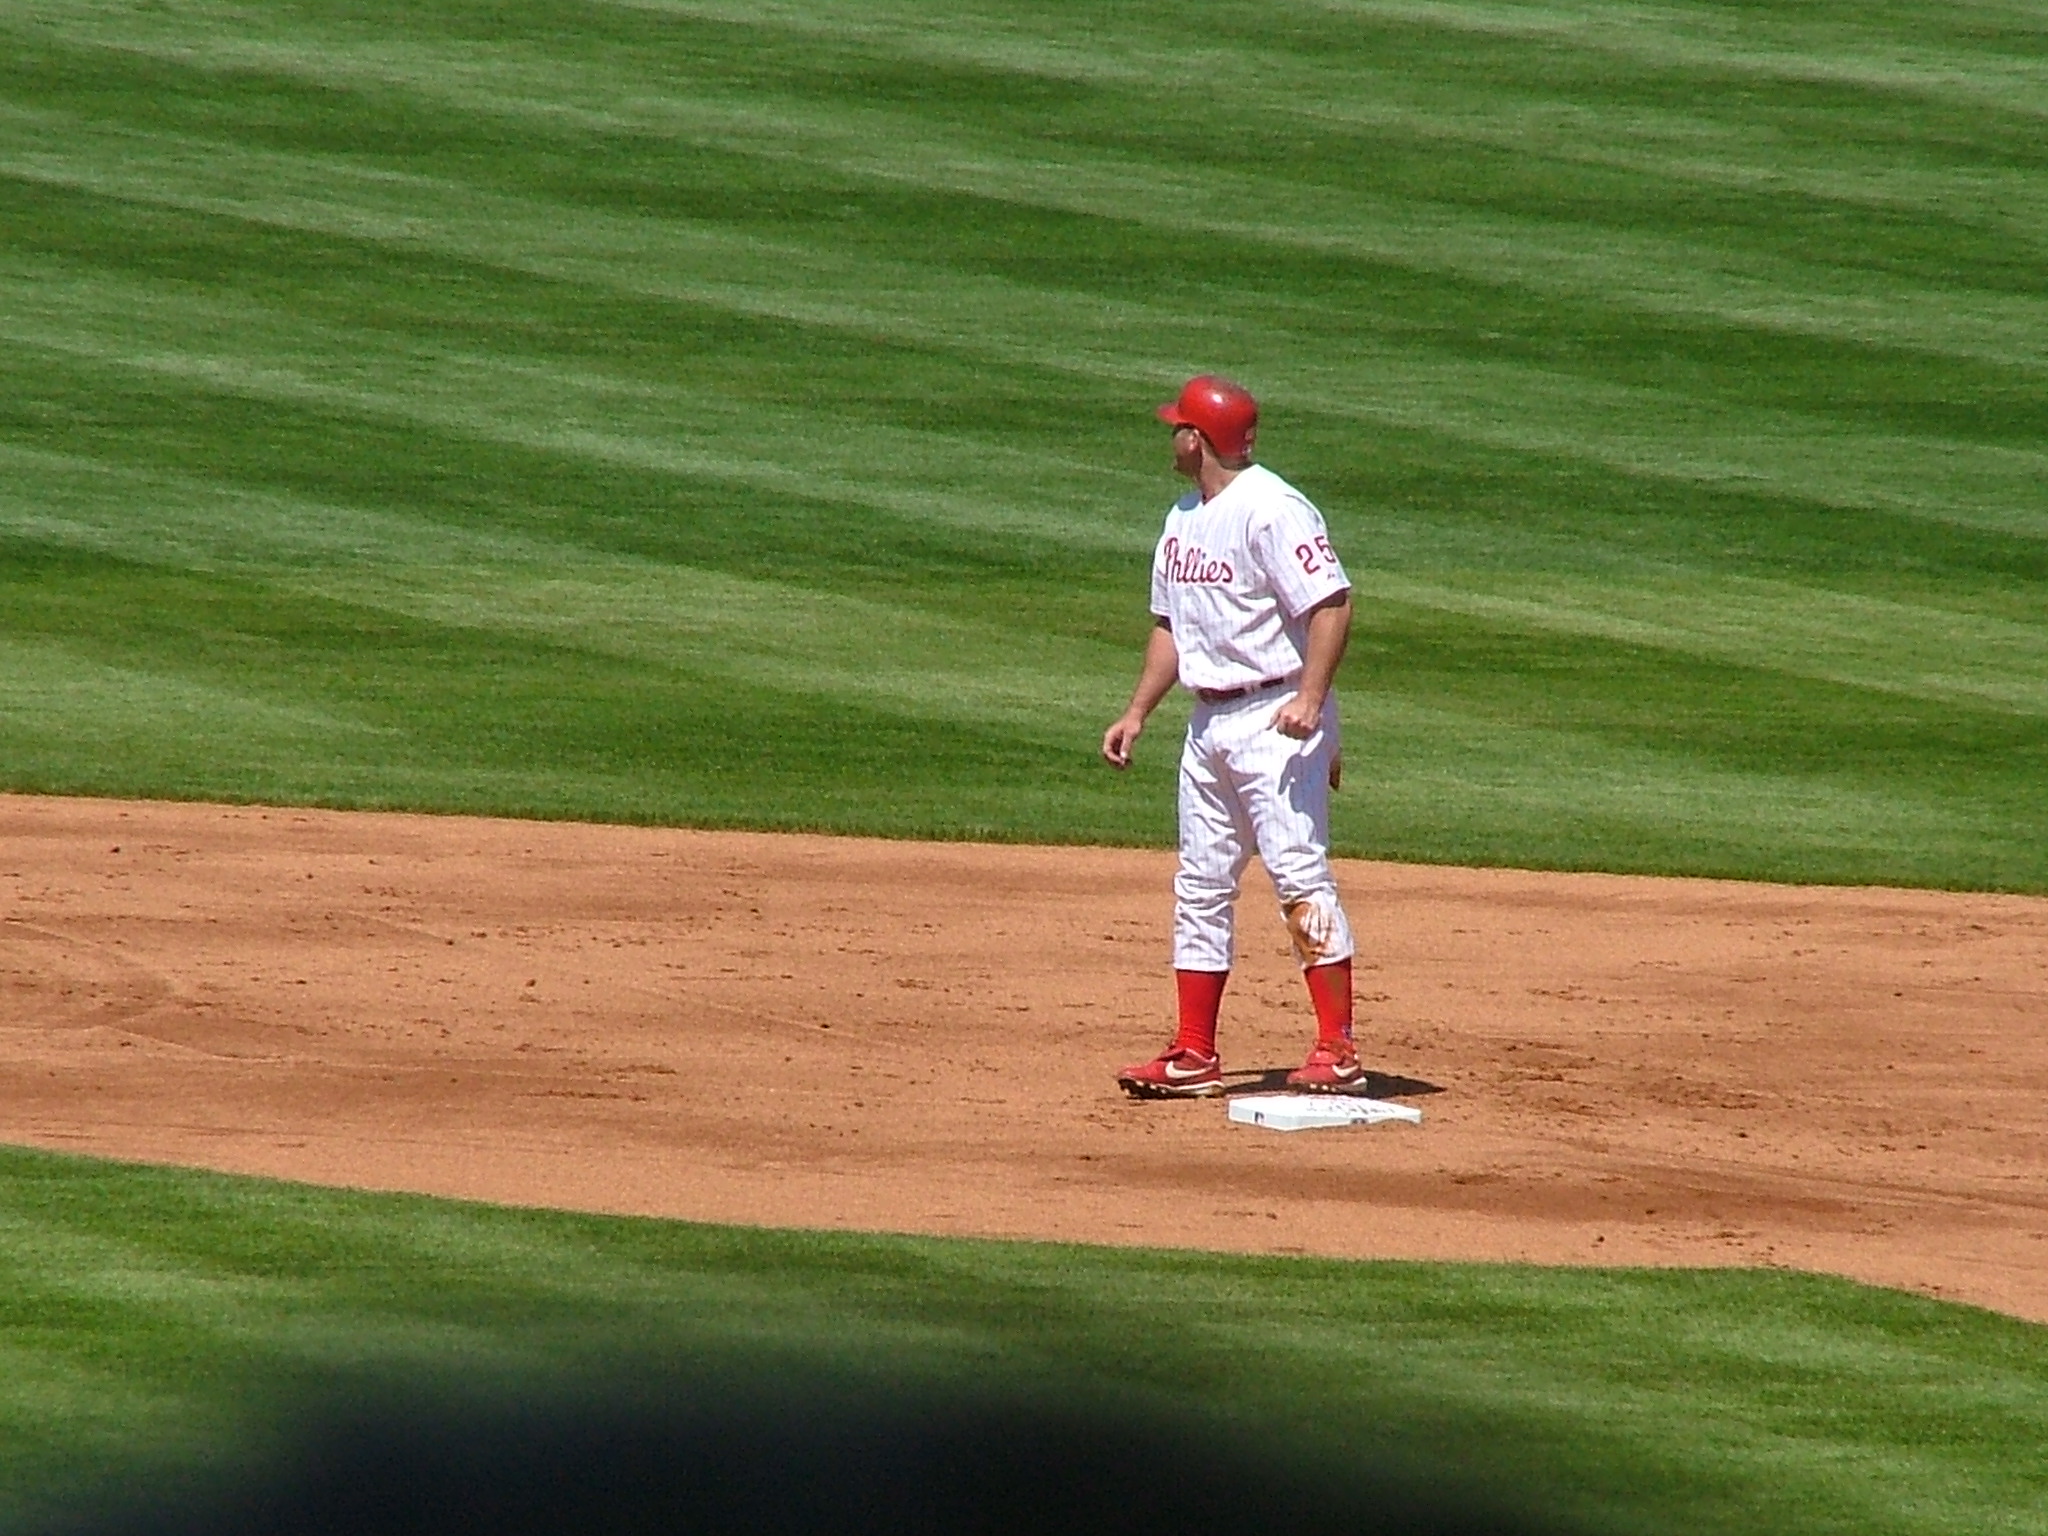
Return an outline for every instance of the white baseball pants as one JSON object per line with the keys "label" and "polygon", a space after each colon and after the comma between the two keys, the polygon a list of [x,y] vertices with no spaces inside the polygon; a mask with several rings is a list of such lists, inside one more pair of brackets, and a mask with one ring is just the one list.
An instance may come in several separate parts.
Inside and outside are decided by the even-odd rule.
{"label": "white baseball pants", "polygon": [[1214,706],[1196,702],[1184,746],[1179,783],[1180,869],[1175,881],[1174,967],[1187,970],[1226,971],[1234,965],[1234,913],[1244,871],[1255,850],[1271,877],[1302,968],[1345,960],[1354,954],[1353,934],[1338,896],[1329,859],[1329,772],[1339,742],[1335,699],[1326,704],[1321,729],[1304,741],[1285,736],[1270,724],[1272,714],[1289,695],[1277,688]]}

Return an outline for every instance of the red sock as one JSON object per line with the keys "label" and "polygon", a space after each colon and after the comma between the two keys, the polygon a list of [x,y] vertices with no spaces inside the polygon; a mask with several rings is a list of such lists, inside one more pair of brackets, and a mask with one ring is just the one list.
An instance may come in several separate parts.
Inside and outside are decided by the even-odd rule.
{"label": "red sock", "polygon": [[1347,959],[1307,969],[1304,978],[1317,1015],[1318,1044],[1350,1050],[1353,1033],[1352,960]]}
{"label": "red sock", "polygon": [[1192,1049],[1207,1055],[1214,1055],[1220,1005],[1229,972],[1175,970],[1178,1004],[1178,1028],[1172,1047]]}

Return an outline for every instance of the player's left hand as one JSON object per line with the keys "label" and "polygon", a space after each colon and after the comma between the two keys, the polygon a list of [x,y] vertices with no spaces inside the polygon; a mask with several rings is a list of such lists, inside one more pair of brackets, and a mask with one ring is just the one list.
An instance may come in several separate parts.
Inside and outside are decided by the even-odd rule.
{"label": "player's left hand", "polygon": [[1290,738],[1304,740],[1313,735],[1321,726],[1324,702],[1319,699],[1310,701],[1305,694],[1297,693],[1280,705],[1271,718],[1272,727]]}

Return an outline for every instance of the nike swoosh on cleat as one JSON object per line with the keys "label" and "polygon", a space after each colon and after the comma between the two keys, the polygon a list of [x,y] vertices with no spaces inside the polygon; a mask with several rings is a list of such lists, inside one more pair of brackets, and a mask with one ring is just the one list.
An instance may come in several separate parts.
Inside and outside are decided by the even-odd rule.
{"label": "nike swoosh on cleat", "polygon": [[1214,1069],[1206,1066],[1182,1070],[1177,1063],[1169,1062],[1164,1066],[1164,1075],[1171,1080],[1184,1080],[1206,1075]]}

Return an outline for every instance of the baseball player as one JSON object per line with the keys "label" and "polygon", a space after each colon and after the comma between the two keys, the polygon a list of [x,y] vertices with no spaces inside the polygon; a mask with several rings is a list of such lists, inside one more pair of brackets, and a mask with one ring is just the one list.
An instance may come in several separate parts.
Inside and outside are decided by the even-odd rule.
{"label": "baseball player", "polygon": [[1338,1093],[1364,1079],[1352,1042],[1352,936],[1327,856],[1329,792],[1338,775],[1338,725],[1332,682],[1348,641],[1352,612],[1350,588],[1319,511],[1285,480],[1251,461],[1258,413],[1254,397],[1234,383],[1204,374],[1156,413],[1173,427],[1174,465],[1194,486],[1169,509],[1152,567],[1151,610],[1156,620],[1129,706],[1104,734],[1101,753],[1113,767],[1124,769],[1150,714],[1178,681],[1195,695],[1179,776],[1180,867],[1175,882],[1174,956],[1179,1028],[1163,1054],[1119,1072],[1121,1088],[1136,1097],[1211,1096],[1224,1091],[1216,1038],[1220,1002],[1234,957],[1234,912],[1243,872],[1256,850],[1273,881],[1317,1017],[1317,1039],[1304,1064],[1286,1079],[1292,1088]]}

